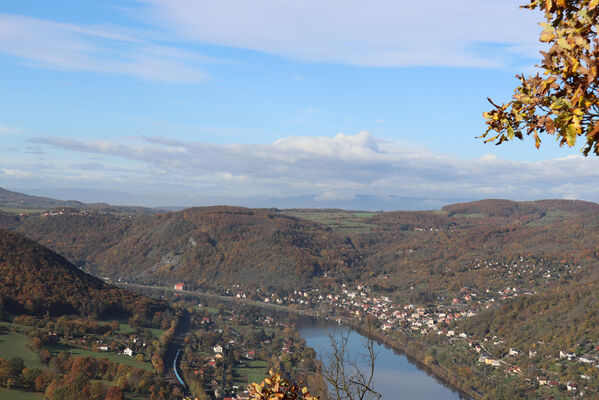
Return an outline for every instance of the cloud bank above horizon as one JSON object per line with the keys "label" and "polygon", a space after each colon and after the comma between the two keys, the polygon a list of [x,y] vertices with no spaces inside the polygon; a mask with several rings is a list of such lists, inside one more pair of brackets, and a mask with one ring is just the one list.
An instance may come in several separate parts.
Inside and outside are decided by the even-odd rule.
{"label": "cloud bank above horizon", "polygon": [[532,162],[510,161],[489,155],[473,159],[462,159],[433,152],[427,149],[400,142],[378,139],[369,132],[363,131],[353,135],[340,133],[330,137],[286,137],[269,144],[219,144],[185,141],[162,137],[133,137],[108,140],[92,140],[86,141],[60,137],[41,137],[28,139],[29,143],[45,154],[64,153],[62,158],[81,162],[59,162],[60,157],[54,156],[40,168],[40,162],[18,165],[0,162],[0,178],[5,181],[26,182],[31,187],[40,187],[46,183],[61,182],[66,186],[115,189],[124,187],[147,193],[168,190],[199,194],[213,198],[230,198],[260,196],[276,198],[313,194],[316,200],[343,201],[365,194],[376,196],[405,196],[431,199],[452,198],[476,199],[485,198],[506,198],[524,200],[547,198],[565,198],[599,200],[599,189],[587,182],[599,179],[599,160],[575,156]]}

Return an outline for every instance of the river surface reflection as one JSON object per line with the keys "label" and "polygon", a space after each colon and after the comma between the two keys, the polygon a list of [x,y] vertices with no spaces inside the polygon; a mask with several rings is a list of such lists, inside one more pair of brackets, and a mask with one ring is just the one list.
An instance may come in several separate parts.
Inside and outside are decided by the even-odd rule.
{"label": "river surface reflection", "polygon": [[[375,348],[378,355],[376,360],[375,377],[375,390],[382,395],[382,399],[387,400],[456,400],[462,398],[458,393],[442,384],[432,376],[412,363],[403,355],[396,353],[390,348],[376,343]],[[296,323],[299,333],[316,352],[320,358],[325,359],[330,345],[329,332],[339,333],[339,327],[335,324],[309,318],[300,318]],[[356,332],[352,331],[349,338],[349,348],[352,354],[364,353],[363,342],[364,338]]]}

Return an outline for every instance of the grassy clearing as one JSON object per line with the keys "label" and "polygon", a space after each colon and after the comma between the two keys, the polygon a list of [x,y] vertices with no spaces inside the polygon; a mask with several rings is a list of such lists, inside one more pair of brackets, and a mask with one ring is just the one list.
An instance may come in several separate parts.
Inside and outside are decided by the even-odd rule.
{"label": "grassy clearing", "polygon": [[244,364],[236,366],[234,372],[235,380],[234,384],[240,387],[244,387],[253,382],[260,383],[267,375],[267,362],[263,360],[243,360]]}
{"label": "grassy clearing", "polygon": [[43,366],[39,360],[37,354],[28,347],[29,338],[25,334],[13,332],[6,333],[2,332],[0,335],[0,358],[11,359],[9,358],[17,357],[22,359],[27,367],[33,368],[37,367],[42,368]]}
{"label": "grassy clearing", "polygon": [[[120,323],[119,324],[119,329],[118,334],[128,334],[135,333],[136,329],[128,323],[128,321],[124,319],[116,319]],[[159,339],[163,335],[165,331],[161,329],[155,328],[148,328],[155,338]],[[103,324],[112,323],[115,319],[108,319],[106,320],[99,320],[98,322]],[[143,328],[144,331],[147,328]]]}
{"label": "grassy clearing", "polygon": [[361,218],[369,218],[377,214],[374,212],[355,212],[352,214],[356,217]]}
{"label": "grassy clearing", "polygon": [[31,326],[24,325],[8,322],[0,322],[0,327],[2,327],[6,328],[10,330],[17,330],[21,332],[28,332],[34,328]]}
{"label": "grassy clearing", "polygon": [[377,214],[374,212],[324,211],[304,210],[284,211],[283,213],[285,214],[323,224],[338,232],[347,234],[356,233],[362,233],[370,231],[376,225],[365,223],[361,220],[365,219]]}
{"label": "grassy clearing", "polygon": [[201,306],[203,307],[198,307],[199,310],[205,313],[214,314],[218,314],[219,310],[216,308],[208,306]]}
{"label": "grassy clearing", "polygon": [[454,216],[452,217],[461,218],[484,218],[486,214],[478,213],[465,214],[457,213],[452,215]]}
{"label": "grassy clearing", "polygon": [[149,328],[149,329],[152,333],[155,338],[160,339],[161,337],[165,332],[166,331],[161,329],[155,328]]}
{"label": "grassy clearing", "polygon": [[129,324],[125,322],[123,323],[120,322],[119,325],[119,329],[118,333],[123,334],[128,334],[135,333],[136,331],[134,327],[133,327]]}
{"label": "grassy clearing", "polygon": [[0,400],[40,400],[44,399],[44,395],[42,393],[28,392],[18,390],[14,390],[2,388],[0,388]]}
{"label": "grassy clearing", "polygon": [[34,209],[20,208],[4,207],[0,207],[0,211],[6,212],[9,213],[25,213],[36,214],[42,212],[46,210],[41,209]]}
{"label": "grassy clearing", "polygon": [[99,352],[71,347],[66,345],[59,344],[57,345],[52,345],[47,347],[53,354],[57,354],[63,351],[68,351],[73,356],[90,357],[99,359],[106,358],[111,362],[139,368],[146,370],[152,370],[152,365],[148,362],[137,362],[134,357],[130,357],[125,355],[117,354],[113,352]]}
{"label": "grassy clearing", "polygon": [[546,213],[543,217],[528,223],[527,226],[541,226],[556,222],[562,221],[569,218],[575,217],[577,214],[560,210],[556,210],[554,211],[550,211]]}

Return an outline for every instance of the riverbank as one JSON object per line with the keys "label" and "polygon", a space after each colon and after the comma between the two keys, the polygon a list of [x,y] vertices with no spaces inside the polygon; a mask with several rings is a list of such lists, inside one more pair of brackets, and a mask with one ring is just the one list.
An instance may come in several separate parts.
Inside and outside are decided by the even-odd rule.
{"label": "riverbank", "polygon": [[[399,337],[395,338],[374,329],[371,334],[375,341],[388,347],[398,354],[403,355],[412,363],[422,370],[434,377],[445,386],[456,391],[463,397],[474,400],[481,400],[484,394],[478,392],[469,385],[443,366],[427,363],[428,350],[420,343],[402,331]],[[312,318],[333,321],[340,321],[341,325],[347,326],[363,336],[367,336],[369,332],[365,329],[363,321],[336,317],[332,319],[310,310],[297,309],[287,306],[210,293],[191,291],[176,291],[171,288],[154,286],[148,286],[136,284],[118,284],[121,286],[146,290],[157,290],[203,298],[207,298],[220,301],[242,304],[283,313]]]}
{"label": "riverbank", "polygon": [[[402,332],[403,341],[401,341],[375,330],[369,333],[375,341],[389,347],[395,352],[405,356],[412,363],[422,370],[434,377],[445,386],[458,392],[463,397],[475,400],[479,400],[483,398],[484,394],[477,392],[459,378],[449,370],[439,365],[432,365],[428,364],[426,359],[429,352],[422,344],[411,338]],[[358,324],[355,320],[345,321],[342,323],[364,336],[368,336],[369,332],[365,329],[363,324]]]}

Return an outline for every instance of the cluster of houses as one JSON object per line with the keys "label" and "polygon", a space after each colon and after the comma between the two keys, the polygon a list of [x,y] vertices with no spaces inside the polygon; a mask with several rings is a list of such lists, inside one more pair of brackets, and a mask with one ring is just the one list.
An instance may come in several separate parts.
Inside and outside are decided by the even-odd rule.
{"label": "cluster of houses", "polygon": [[472,261],[468,267],[469,271],[484,269],[493,273],[493,278],[501,278],[505,280],[514,279],[525,279],[530,282],[535,280],[547,282],[551,282],[563,277],[568,277],[574,272],[582,269],[582,265],[560,264],[550,263],[543,259],[531,261],[521,257],[516,262],[509,262],[493,260],[482,260],[476,259]]}
{"label": "cluster of houses", "polygon": [[[192,357],[188,360],[188,364],[191,368],[192,373],[200,379],[204,380],[204,384],[217,395],[217,393],[224,393],[224,374],[221,369],[225,364],[225,359],[230,359],[226,356],[231,352],[240,356],[237,361],[240,365],[258,358],[257,350],[252,348],[254,344],[259,348],[266,348],[272,344],[271,339],[267,338],[258,343],[251,344],[245,340],[243,335],[234,328],[229,327],[227,336],[221,335],[226,331],[208,316],[200,319],[200,325],[207,330],[221,334],[220,342],[209,347],[196,348]],[[253,324],[257,327],[261,325],[272,327],[276,326],[283,327],[290,326],[276,320],[270,316],[264,316],[255,320]],[[249,393],[239,386],[226,385],[227,388],[233,388],[234,397],[223,397],[223,399],[250,400]],[[291,351],[292,343],[285,340],[280,348],[279,346],[280,356]],[[232,320],[233,316],[228,317]]]}
{"label": "cluster of houses", "polygon": [[131,357],[134,357],[137,353],[142,352],[142,349],[146,347],[146,341],[136,334],[119,334],[112,338],[110,343],[106,343],[105,338],[100,336],[90,335],[85,335],[81,337],[67,336],[62,336],[53,330],[46,333],[53,337],[55,341],[63,343],[73,347],[86,347],[91,345],[94,350],[105,352],[113,352]]}
{"label": "cluster of houses", "polygon": [[[352,287],[343,284],[339,289],[328,292],[319,289],[297,290],[282,297],[276,294],[264,295],[258,298],[266,303],[273,303],[283,305],[294,305],[304,310],[327,310],[324,315],[332,316],[340,321],[344,318],[374,318],[382,331],[400,330],[411,337],[434,334],[446,337],[449,343],[457,343],[461,341],[478,354],[479,363],[495,367],[513,375],[522,375],[520,368],[510,363],[509,357],[514,358],[520,356],[520,351],[514,348],[510,348],[505,360],[493,357],[484,349],[484,345],[477,342],[466,332],[457,332],[452,326],[454,321],[474,316],[481,310],[491,307],[497,303],[521,296],[533,296],[535,284],[551,282],[561,278],[571,277],[573,272],[582,269],[580,265],[572,265],[566,264],[554,265],[541,259],[526,262],[523,257],[514,262],[483,260],[473,260],[468,267],[470,270],[487,269],[508,286],[501,288],[488,288],[480,289],[464,287],[452,298],[439,297],[437,303],[426,307],[414,304],[396,304],[388,296],[377,295],[363,285]],[[599,365],[599,358],[591,354],[576,355],[569,353],[560,354],[560,358],[585,364]],[[561,385],[580,396],[585,392],[579,390],[576,384],[569,382],[561,384],[554,379],[548,381],[541,376],[537,378],[539,386]],[[254,293],[246,293],[234,287],[225,294],[242,299],[256,298]],[[500,345],[504,342],[495,337],[484,339],[485,345]],[[537,349],[530,349],[527,356],[532,357],[537,355]],[[523,282],[530,284],[532,288],[522,288],[518,286]]]}
{"label": "cluster of houses", "polygon": [[56,216],[67,214],[78,215],[88,215],[89,213],[88,211],[72,208],[58,208],[53,210],[47,211],[46,211],[40,215],[43,217]]}

